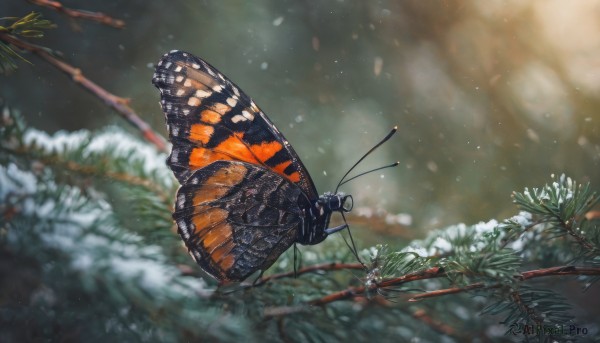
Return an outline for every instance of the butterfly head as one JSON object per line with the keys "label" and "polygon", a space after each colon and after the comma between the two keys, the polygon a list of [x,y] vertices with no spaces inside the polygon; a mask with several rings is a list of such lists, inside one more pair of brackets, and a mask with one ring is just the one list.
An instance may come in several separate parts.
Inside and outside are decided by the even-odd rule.
{"label": "butterfly head", "polygon": [[334,194],[329,192],[320,196],[317,205],[323,210],[322,212],[331,214],[333,212],[343,212],[347,213],[351,211],[353,207],[353,199],[351,195],[346,195],[342,192]]}
{"label": "butterfly head", "polygon": [[346,213],[351,211],[353,206],[352,196],[341,193],[333,193],[327,192],[319,197],[317,201],[307,206],[309,214],[306,221],[301,225],[298,238],[298,243],[309,245],[317,244],[324,240],[329,234],[329,224],[332,213],[337,212]]}

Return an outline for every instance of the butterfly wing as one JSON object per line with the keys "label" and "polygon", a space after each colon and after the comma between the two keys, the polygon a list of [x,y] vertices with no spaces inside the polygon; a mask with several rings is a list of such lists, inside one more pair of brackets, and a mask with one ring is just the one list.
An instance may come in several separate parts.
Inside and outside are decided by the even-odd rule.
{"label": "butterfly wing", "polygon": [[233,83],[205,61],[188,53],[179,51],[172,51],[161,58],[153,78],[153,83],[161,91],[161,104],[165,114],[170,138],[173,143],[173,150],[168,159],[168,164],[180,182],[184,183],[194,171],[219,160],[235,160],[260,165],[286,178],[300,187],[310,199],[317,199],[318,195],[308,172],[293,149],[284,137],[252,100]]}
{"label": "butterfly wing", "polygon": [[297,240],[299,225],[303,225],[304,215],[302,208],[310,203],[299,187],[282,176],[259,166],[243,162],[231,161],[217,161],[192,173],[178,191],[175,211],[173,216],[179,228],[179,232],[191,254],[199,265],[209,274],[221,281],[241,281],[258,270],[265,270],[273,264],[275,260]]}

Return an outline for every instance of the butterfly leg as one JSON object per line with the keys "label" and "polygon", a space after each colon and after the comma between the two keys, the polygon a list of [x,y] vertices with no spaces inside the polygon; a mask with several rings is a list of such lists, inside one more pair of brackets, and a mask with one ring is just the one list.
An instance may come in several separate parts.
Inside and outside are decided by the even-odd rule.
{"label": "butterfly leg", "polygon": [[330,234],[340,231],[347,228],[349,226],[346,224],[344,224],[336,227],[325,229],[325,233],[329,235]]}
{"label": "butterfly leg", "polygon": [[262,279],[263,273],[264,275],[264,270],[261,270],[259,275],[257,277],[252,284],[252,287],[256,287],[262,285],[262,283],[264,283]]}

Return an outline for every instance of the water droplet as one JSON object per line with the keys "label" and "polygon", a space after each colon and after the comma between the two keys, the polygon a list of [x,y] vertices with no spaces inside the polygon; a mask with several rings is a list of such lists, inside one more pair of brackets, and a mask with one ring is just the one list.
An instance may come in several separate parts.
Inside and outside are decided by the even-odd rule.
{"label": "water droplet", "polygon": [[279,26],[283,23],[284,19],[284,18],[285,17],[281,16],[279,17],[274,20],[273,21],[273,26]]}

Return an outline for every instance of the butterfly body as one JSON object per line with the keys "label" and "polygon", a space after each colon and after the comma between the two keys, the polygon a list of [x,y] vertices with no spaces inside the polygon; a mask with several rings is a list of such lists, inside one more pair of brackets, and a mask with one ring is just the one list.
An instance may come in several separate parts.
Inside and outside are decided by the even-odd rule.
{"label": "butterfly body", "polygon": [[310,245],[320,243],[331,233],[344,227],[328,228],[331,214],[337,211],[350,211],[345,206],[348,195],[327,193],[319,196],[308,172],[286,139],[249,97],[217,70],[203,60],[185,52],[173,51],[163,56],[156,69],[152,82],[161,91],[161,102],[173,148],[166,162],[182,185],[177,194],[173,216],[179,233],[195,261],[208,273],[220,281],[242,281],[254,272],[269,268],[280,255],[295,243]]}

